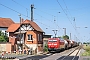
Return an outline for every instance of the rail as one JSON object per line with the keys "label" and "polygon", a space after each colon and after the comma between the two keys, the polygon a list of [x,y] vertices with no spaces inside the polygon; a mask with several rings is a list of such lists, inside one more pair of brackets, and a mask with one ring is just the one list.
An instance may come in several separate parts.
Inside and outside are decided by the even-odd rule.
{"label": "rail", "polygon": [[65,59],[73,60],[77,58],[75,57],[80,58],[77,56],[81,48],[81,46],[78,47],[72,51],[66,56],[63,56],[56,60],[60,60],[58,59],[63,60],[67,60]]}

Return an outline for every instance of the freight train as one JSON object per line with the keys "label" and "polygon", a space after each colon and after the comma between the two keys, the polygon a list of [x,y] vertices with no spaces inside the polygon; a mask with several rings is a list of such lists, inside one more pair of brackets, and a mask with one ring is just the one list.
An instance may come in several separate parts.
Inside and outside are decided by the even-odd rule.
{"label": "freight train", "polygon": [[72,40],[67,39],[65,40],[61,38],[49,38],[48,41],[48,51],[50,52],[55,51],[59,51],[64,50],[77,46],[77,42],[76,42]]}

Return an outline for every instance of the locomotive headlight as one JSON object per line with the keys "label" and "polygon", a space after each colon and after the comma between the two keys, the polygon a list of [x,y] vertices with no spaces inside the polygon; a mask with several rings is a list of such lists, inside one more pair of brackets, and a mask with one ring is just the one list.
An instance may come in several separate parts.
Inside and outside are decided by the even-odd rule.
{"label": "locomotive headlight", "polygon": [[58,44],[53,44],[56,45]]}
{"label": "locomotive headlight", "polygon": [[47,44],[50,45],[52,44]]}

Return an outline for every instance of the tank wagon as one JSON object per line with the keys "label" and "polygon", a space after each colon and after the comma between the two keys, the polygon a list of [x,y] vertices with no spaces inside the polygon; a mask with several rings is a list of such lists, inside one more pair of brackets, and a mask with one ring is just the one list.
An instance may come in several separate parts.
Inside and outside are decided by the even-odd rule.
{"label": "tank wagon", "polygon": [[70,40],[71,42],[71,48],[74,47],[78,46],[76,41],[72,40]]}

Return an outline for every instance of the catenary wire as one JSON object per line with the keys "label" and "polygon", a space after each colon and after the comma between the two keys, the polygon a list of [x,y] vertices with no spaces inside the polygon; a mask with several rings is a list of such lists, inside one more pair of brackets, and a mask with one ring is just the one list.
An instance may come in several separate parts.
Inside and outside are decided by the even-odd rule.
{"label": "catenary wire", "polygon": [[73,27],[77,34],[78,36],[78,33],[76,29],[73,25],[67,14],[62,7],[58,0],[57,1],[57,2],[65,14]]}
{"label": "catenary wire", "polygon": [[64,0],[63,0],[64,4],[65,4],[66,8],[70,15],[72,18],[72,16]]}

